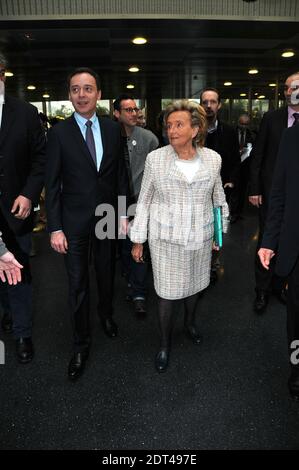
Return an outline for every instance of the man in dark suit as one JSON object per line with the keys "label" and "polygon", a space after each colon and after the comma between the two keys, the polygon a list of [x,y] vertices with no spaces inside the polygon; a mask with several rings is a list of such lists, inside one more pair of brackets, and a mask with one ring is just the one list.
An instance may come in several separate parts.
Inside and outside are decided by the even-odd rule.
{"label": "man in dark suit", "polygon": [[[264,226],[268,210],[268,206],[273,174],[281,137],[282,133],[284,129],[293,125],[295,121],[293,114],[299,112],[299,105],[292,104],[291,99],[293,89],[291,85],[294,81],[299,79],[299,73],[295,73],[286,79],[284,87],[284,93],[286,100],[287,106],[265,114],[262,119],[259,132],[254,145],[251,158],[249,200],[253,205],[259,208],[259,236],[257,246],[257,252],[260,248],[264,230]],[[271,292],[283,303],[285,303],[285,280],[274,275],[274,269],[275,259],[270,264],[269,270],[265,270],[261,264],[258,256],[256,254],[255,261],[256,295],[254,303],[254,308],[256,313],[260,314],[264,312],[268,304],[269,296]]]}
{"label": "man in dark suit", "polygon": [[[231,194],[238,180],[240,163],[239,147],[236,130],[231,126],[221,121],[217,115],[221,107],[221,100],[219,92],[216,88],[207,88],[203,89],[200,95],[200,101],[207,114],[208,128],[205,144],[205,146],[215,151],[220,155],[222,160],[221,171],[221,176],[226,198],[230,208],[230,218],[231,222],[235,222],[235,215],[230,204]],[[219,263],[219,254],[216,250],[212,252],[211,277],[211,283],[215,283],[218,279],[217,270]]]}
{"label": "man in dark suit", "polygon": [[[260,250],[258,254],[262,265],[268,272],[271,260],[275,255],[276,261],[275,271],[280,276],[288,278],[287,306],[287,325],[289,354],[291,367],[291,375],[288,382],[290,393],[295,399],[299,400],[299,221],[298,212],[299,190],[298,180],[299,174],[299,124],[284,131],[279,149],[270,197],[268,214]],[[299,90],[299,79],[298,81],[298,92]]]}
{"label": "man in dark suit", "polygon": [[20,363],[27,363],[31,361],[34,353],[32,339],[32,293],[29,257],[31,242],[31,234],[33,227],[33,205],[38,202],[44,179],[45,149],[45,140],[36,108],[30,104],[23,102],[4,93],[5,69],[5,59],[0,56],[0,84],[2,88],[0,108],[1,108],[0,129],[0,228],[3,239],[7,247],[24,267],[22,271],[22,281],[16,285],[10,286],[6,284],[1,284],[1,303],[6,314],[2,320],[2,327],[6,332],[10,332],[12,328],[16,339],[16,346],[17,358]]}
{"label": "man in dark suit", "polygon": [[[46,201],[48,224],[53,249],[64,255],[69,282],[69,301],[71,312],[74,338],[73,355],[69,364],[68,375],[72,381],[82,374],[89,352],[90,339],[89,316],[89,282],[88,269],[90,254],[93,252],[99,298],[98,313],[105,332],[109,337],[115,337],[117,333],[117,326],[112,318],[113,310],[112,306],[115,260],[115,235],[101,239],[94,234],[98,220],[95,215],[96,208],[102,204],[116,209],[118,196],[126,196],[128,191],[127,177],[123,159],[120,126],[111,120],[99,118],[96,113],[96,105],[101,96],[99,77],[92,69],[80,68],[72,72],[68,79],[69,98],[76,111],[71,117],[52,128],[48,135],[46,178]],[[122,219],[122,232],[126,231],[126,219]]]}

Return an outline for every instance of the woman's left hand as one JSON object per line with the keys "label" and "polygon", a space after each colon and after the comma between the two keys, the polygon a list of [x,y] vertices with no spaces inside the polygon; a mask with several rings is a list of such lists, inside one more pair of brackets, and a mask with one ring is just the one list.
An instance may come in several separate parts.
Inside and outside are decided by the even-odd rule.
{"label": "woman's left hand", "polygon": [[131,253],[133,258],[135,262],[139,263],[143,262],[143,244],[139,243],[134,243],[132,249]]}

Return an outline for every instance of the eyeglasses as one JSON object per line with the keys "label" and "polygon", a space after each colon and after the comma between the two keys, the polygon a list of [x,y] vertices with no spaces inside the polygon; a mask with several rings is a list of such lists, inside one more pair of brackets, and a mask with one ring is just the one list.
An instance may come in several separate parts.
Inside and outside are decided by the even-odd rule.
{"label": "eyeglasses", "polygon": [[139,110],[137,107],[133,108],[131,107],[127,107],[129,108],[120,108],[130,114],[134,113],[133,112],[137,113]]}

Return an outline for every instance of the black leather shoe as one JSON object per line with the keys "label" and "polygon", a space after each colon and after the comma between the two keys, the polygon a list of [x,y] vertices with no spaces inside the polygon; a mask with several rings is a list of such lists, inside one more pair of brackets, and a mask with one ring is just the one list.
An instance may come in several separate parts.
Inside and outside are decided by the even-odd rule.
{"label": "black leather shoe", "polygon": [[294,400],[299,401],[299,369],[293,369],[289,378],[288,383],[289,391],[291,396]]}
{"label": "black leather shoe", "polygon": [[101,320],[101,321],[105,334],[111,338],[116,337],[118,333],[118,328],[116,324],[112,319],[113,318],[108,318]]}
{"label": "black leather shoe", "polygon": [[202,340],[202,338],[194,325],[185,326],[185,331],[188,337],[191,338],[192,342],[195,344],[201,344]]}
{"label": "black leather shoe", "polygon": [[138,317],[142,317],[145,316],[146,312],[145,300],[143,299],[137,299],[133,300],[133,301],[135,312],[135,313]]}
{"label": "black leather shoe", "polygon": [[165,372],[168,365],[169,359],[169,350],[167,349],[161,349],[157,354],[155,358],[155,364],[156,370],[160,373]]}
{"label": "black leather shoe", "polygon": [[18,361],[23,364],[28,363],[33,359],[34,354],[34,350],[32,341],[31,337],[24,338],[20,338],[16,339],[16,352]]}
{"label": "black leather shoe", "polygon": [[274,290],[273,293],[279,302],[283,304],[284,305],[286,305],[287,301],[287,290],[283,288],[282,290]]}
{"label": "black leather shoe", "polygon": [[256,295],[256,298],[254,302],[254,309],[257,314],[262,314],[265,310],[268,304],[269,296],[263,291],[258,291]]}
{"label": "black leather shoe", "polygon": [[85,364],[88,357],[89,352],[88,351],[84,351],[82,352],[74,353],[74,354],[71,359],[68,368],[68,378],[73,381],[74,381],[79,378],[82,374],[85,368]]}
{"label": "black leather shoe", "polygon": [[2,318],[1,323],[2,330],[6,333],[11,333],[13,330],[13,324],[12,319],[10,314],[6,313],[5,313]]}

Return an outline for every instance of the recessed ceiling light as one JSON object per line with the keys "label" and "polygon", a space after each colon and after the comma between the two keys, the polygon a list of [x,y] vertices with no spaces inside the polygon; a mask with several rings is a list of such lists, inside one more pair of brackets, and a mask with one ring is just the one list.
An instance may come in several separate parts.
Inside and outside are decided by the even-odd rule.
{"label": "recessed ceiling light", "polygon": [[276,87],[276,83],[269,83],[268,86],[271,87]]}
{"label": "recessed ceiling light", "polygon": [[136,37],[131,41],[135,44],[140,45],[147,43],[147,39],[143,37]]}
{"label": "recessed ceiling light", "polygon": [[224,86],[231,86],[232,84],[232,82],[228,81],[226,82],[224,82]]}
{"label": "recessed ceiling light", "polygon": [[253,96],[258,96],[260,94],[257,92],[253,94],[255,95]]}
{"label": "recessed ceiling light", "polygon": [[264,99],[265,97],[265,95],[260,95],[259,94],[258,99]]}
{"label": "recessed ceiling light", "polygon": [[11,77],[15,75],[10,71],[7,70],[5,73],[5,77]]}
{"label": "recessed ceiling light", "polygon": [[50,98],[50,95],[47,93],[46,93],[42,95],[44,99],[45,98]]}
{"label": "recessed ceiling light", "polygon": [[132,84],[129,84],[125,87],[128,89],[133,89],[136,87]]}
{"label": "recessed ceiling light", "polygon": [[27,85],[27,89],[30,90],[34,90],[37,88],[33,85],[29,85],[28,87]]}
{"label": "recessed ceiling light", "polygon": [[128,72],[136,73],[134,72],[139,72],[140,69],[136,66],[131,66],[128,70],[130,71]]}
{"label": "recessed ceiling light", "polygon": [[258,73],[258,70],[254,68],[249,70],[248,69],[248,73],[253,75]]}
{"label": "recessed ceiling light", "polygon": [[285,50],[281,55],[282,57],[287,58],[293,57],[295,55],[294,51],[290,50]]}
{"label": "recessed ceiling light", "polygon": [[240,93],[241,98],[242,97],[246,97],[246,93]]}

